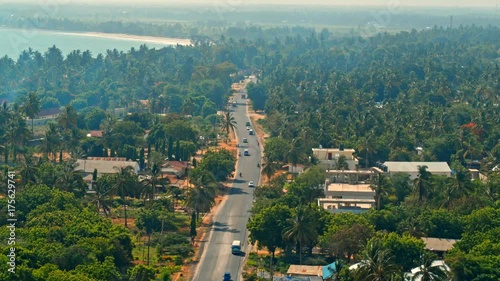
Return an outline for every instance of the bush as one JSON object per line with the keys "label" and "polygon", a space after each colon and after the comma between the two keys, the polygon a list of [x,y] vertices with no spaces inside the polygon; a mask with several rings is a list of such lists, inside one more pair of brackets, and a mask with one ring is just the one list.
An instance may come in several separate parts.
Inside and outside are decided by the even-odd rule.
{"label": "bush", "polygon": [[172,280],[171,273],[168,269],[162,269],[160,273],[160,280],[163,281],[170,281]]}
{"label": "bush", "polygon": [[190,245],[184,244],[179,244],[181,245],[176,245],[168,246],[166,249],[166,253],[170,255],[178,255],[184,258],[189,257],[193,252],[193,251]]}

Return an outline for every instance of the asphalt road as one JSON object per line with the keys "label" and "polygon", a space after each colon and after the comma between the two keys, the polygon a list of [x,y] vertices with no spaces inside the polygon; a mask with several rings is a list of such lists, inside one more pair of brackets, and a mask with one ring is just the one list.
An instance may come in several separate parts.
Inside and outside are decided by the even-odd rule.
{"label": "asphalt road", "polygon": [[[258,140],[256,135],[250,135],[245,125],[247,121],[250,121],[247,116],[247,112],[246,99],[241,98],[241,94],[247,94],[243,89],[234,99],[237,103],[237,107],[231,107],[236,123],[236,131],[240,146],[241,155],[237,164],[235,181],[228,193],[227,199],[221,203],[214,216],[212,227],[206,239],[208,239],[204,246],[204,250],[194,274],[193,281],[222,281],[224,272],[230,272],[233,281],[237,281],[241,280],[241,272],[247,249],[249,249],[248,234],[246,227],[253,201],[253,188],[248,186],[248,181],[253,181],[257,185],[259,181],[260,171],[256,164],[260,162],[260,149],[258,145]],[[231,245],[234,239],[242,241],[242,254],[238,255],[231,254]],[[244,156],[243,149],[248,149],[250,156]],[[249,143],[243,143],[243,138],[247,138]],[[243,177],[238,177],[241,171]]]}

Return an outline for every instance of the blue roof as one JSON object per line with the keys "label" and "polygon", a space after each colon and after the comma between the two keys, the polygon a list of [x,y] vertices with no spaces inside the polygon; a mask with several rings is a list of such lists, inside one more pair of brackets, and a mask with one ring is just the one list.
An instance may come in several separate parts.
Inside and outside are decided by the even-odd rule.
{"label": "blue roof", "polygon": [[336,268],[335,262],[328,265],[322,267],[322,277],[324,280],[329,278],[333,276],[336,272],[337,271]]}

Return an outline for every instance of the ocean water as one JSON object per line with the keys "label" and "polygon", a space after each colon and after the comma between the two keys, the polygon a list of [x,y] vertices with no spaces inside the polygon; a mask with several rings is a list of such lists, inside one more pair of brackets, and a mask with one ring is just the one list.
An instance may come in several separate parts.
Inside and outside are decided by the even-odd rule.
{"label": "ocean water", "polygon": [[133,47],[138,49],[140,45],[145,44],[150,48],[154,48],[159,49],[168,45],[187,44],[189,40],[177,38],[165,38],[141,36],[130,36],[111,34],[66,33],[54,31],[37,30],[27,29],[18,29],[0,28],[0,57],[7,56],[17,60],[22,51],[30,48],[43,54],[47,51],[48,48],[54,45],[60,49],[65,56],[72,51],[78,49],[81,51],[90,50],[94,57],[100,53],[104,53],[109,49],[115,49],[126,52]]}

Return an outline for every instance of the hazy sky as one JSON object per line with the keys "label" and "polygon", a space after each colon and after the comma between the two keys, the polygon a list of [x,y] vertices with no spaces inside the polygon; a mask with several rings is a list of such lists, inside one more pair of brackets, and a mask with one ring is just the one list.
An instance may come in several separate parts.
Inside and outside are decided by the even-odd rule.
{"label": "hazy sky", "polygon": [[37,4],[46,3],[51,4],[58,3],[62,4],[77,3],[100,4],[132,4],[136,5],[155,4],[162,4],[166,5],[177,4],[197,4],[202,3],[207,5],[220,4],[226,4],[234,6],[240,5],[261,4],[309,4],[335,5],[350,6],[388,6],[393,7],[394,5],[407,6],[448,6],[457,7],[461,6],[478,7],[494,7],[500,4],[500,0],[271,0],[204,0],[206,1],[198,0],[0,0],[0,4],[5,3],[30,3]]}

